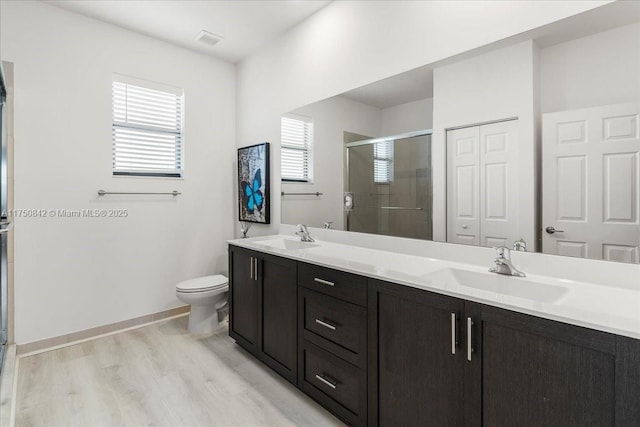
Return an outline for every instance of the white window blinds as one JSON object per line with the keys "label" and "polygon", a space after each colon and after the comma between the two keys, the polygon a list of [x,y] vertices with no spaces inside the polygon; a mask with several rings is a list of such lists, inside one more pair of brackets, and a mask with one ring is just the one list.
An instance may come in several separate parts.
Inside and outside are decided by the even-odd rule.
{"label": "white window blinds", "polygon": [[310,182],[312,179],[312,170],[311,151],[313,143],[313,123],[310,118],[289,115],[281,118],[281,178],[285,181]]}
{"label": "white window blinds", "polygon": [[183,169],[182,156],[183,130],[182,122],[183,112],[183,98],[181,89],[147,82],[139,82],[125,76],[114,76],[112,87],[112,109],[113,115],[112,134],[113,156],[113,175],[169,176],[180,177]]}
{"label": "white window blinds", "polygon": [[392,183],[393,179],[393,147],[394,141],[389,140],[374,143],[374,182],[380,184]]}

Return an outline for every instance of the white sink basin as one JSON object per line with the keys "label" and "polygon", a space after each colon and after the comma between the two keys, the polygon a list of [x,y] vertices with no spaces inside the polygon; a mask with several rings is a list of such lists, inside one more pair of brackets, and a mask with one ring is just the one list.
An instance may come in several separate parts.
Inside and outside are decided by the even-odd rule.
{"label": "white sink basin", "polygon": [[272,248],[289,251],[308,249],[319,246],[319,245],[313,243],[307,242],[303,242],[299,240],[288,239],[282,238],[277,238],[273,239],[269,239],[260,241],[253,242],[258,245],[263,245]]}
{"label": "white sink basin", "polygon": [[558,301],[569,292],[568,288],[529,279],[503,275],[451,268],[439,270],[431,274],[429,278],[433,283],[437,283],[449,288],[457,286],[476,289],[489,292],[492,294],[503,295],[546,303],[552,303]]}

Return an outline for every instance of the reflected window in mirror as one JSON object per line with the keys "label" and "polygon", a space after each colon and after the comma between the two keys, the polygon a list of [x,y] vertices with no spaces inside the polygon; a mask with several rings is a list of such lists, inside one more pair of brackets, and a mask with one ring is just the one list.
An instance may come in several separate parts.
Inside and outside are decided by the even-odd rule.
{"label": "reflected window in mirror", "polygon": [[393,179],[393,141],[390,140],[374,143],[374,180],[376,184],[390,184]]}
{"label": "reflected window in mirror", "polygon": [[289,114],[281,118],[281,180],[287,182],[313,182],[312,154],[313,140],[313,122],[311,118],[299,115]]}

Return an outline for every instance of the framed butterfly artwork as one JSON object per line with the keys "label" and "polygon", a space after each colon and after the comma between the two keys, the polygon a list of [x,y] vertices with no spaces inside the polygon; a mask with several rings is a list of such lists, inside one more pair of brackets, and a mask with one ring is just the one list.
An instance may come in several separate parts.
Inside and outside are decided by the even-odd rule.
{"label": "framed butterfly artwork", "polygon": [[239,221],[253,222],[266,224],[270,224],[270,198],[269,143],[263,143],[238,149],[238,179]]}

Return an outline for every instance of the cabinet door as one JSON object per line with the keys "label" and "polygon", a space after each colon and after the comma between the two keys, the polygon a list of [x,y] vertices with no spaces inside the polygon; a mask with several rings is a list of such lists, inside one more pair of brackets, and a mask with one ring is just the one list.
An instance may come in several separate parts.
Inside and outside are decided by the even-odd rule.
{"label": "cabinet door", "polygon": [[636,427],[640,425],[640,339],[634,339],[616,335],[616,427]]}
{"label": "cabinet door", "polygon": [[533,426],[558,427],[615,426],[615,335],[486,306],[481,306],[481,321],[475,331],[480,334],[482,359],[476,366],[482,369],[481,399],[477,402],[482,409],[482,425],[494,427]]}
{"label": "cabinet door", "polygon": [[369,307],[369,358],[369,424],[385,426],[392,425],[413,425],[446,427],[463,425],[464,355],[460,346],[455,343],[460,341],[460,319],[465,303],[461,300],[406,287],[371,280]]}
{"label": "cabinet door", "polygon": [[229,335],[239,344],[253,354],[257,354],[258,324],[258,283],[256,279],[255,262],[257,256],[254,252],[230,246],[229,251],[229,268],[230,276],[229,299]]}
{"label": "cabinet door", "polygon": [[290,381],[295,384],[297,375],[297,270],[295,261],[279,257],[262,254],[259,263],[258,275],[259,279],[259,305],[258,312],[259,322],[258,357],[265,363]]}

